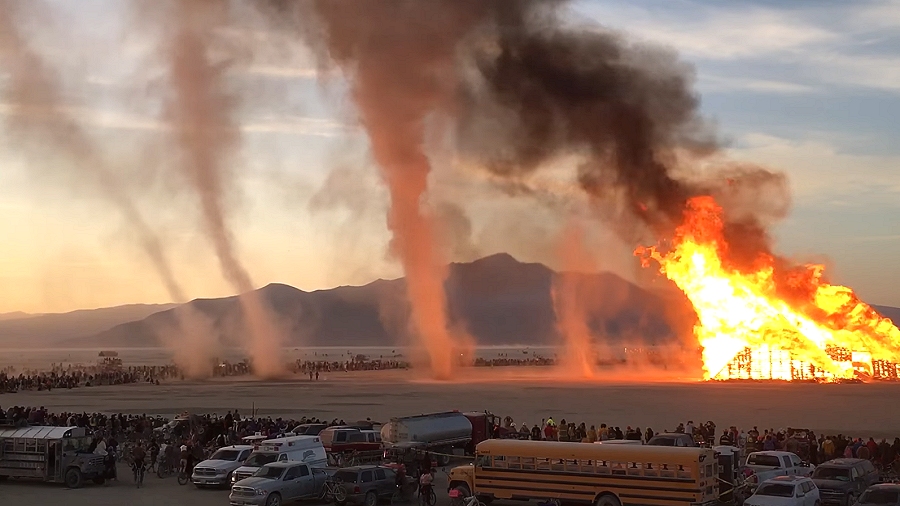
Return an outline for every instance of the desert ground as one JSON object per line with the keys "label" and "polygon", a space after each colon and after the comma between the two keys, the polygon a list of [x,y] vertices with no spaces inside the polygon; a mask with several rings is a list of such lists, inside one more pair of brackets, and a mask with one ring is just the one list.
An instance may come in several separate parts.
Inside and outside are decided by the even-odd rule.
{"label": "desert ground", "polygon": [[0,406],[17,405],[44,406],[53,411],[118,412],[170,416],[182,412],[223,414],[236,409],[246,416],[254,408],[259,416],[298,418],[305,415],[328,419],[358,420],[368,417],[383,422],[392,417],[448,410],[487,410],[499,416],[512,416],[517,423],[539,424],[546,417],[598,425],[651,427],[656,431],[673,428],[680,422],[713,420],[719,428],[734,425],[748,430],[753,424],[763,428],[803,427],[821,432],[892,438],[900,435],[900,383],[837,384],[742,383],[649,381],[612,379],[607,381],[570,382],[542,367],[503,367],[495,368],[475,368],[462,374],[462,381],[448,382],[410,379],[412,371],[400,370],[325,373],[318,382],[299,375],[292,379],[276,381],[225,378],[202,382],[176,381],[159,384],[138,384],[45,391],[30,391],[0,395]]}

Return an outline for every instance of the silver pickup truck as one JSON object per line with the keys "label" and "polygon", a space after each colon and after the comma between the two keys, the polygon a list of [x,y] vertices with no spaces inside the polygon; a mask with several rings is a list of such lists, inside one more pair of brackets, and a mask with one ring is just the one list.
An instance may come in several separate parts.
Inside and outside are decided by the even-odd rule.
{"label": "silver pickup truck", "polygon": [[251,477],[240,480],[232,486],[229,498],[231,506],[280,506],[284,503],[305,499],[314,499],[320,497],[324,485],[328,477],[326,470],[319,468],[311,468],[308,464],[294,461],[283,461],[267,464],[258,469]]}
{"label": "silver pickup truck", "polygon": [[809,477],[816,468],[804,462],[795,454],[783,451],[760,451],[748,454],[744,468],[749,471],[748,481],[753,489],[762,482],[778,476],[800,476]]}

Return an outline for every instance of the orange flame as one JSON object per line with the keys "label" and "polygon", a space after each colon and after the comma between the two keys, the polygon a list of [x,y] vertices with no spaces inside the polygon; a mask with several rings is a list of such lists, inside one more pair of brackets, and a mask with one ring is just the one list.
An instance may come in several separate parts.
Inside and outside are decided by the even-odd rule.
{"label": "orange flame", "polygon": [[[759,378],[788,380],[797,379],[833,380],[873,374],[873,370],[883,371],[885,363],[890,364],[891,373],[878,373],[896,378],[900,354],[900,330],[888,319],[860,300],[850,288],[829,284],[822,279],[823,266],[812,265],[794,269],[782,277],[776,276],[775,258],[762,254],[749,272],[732,267],[725,262],[728,246],[723,234],[722,210],[711,196],[691,198],[686,209],[684,222],[677,228],[670,248],[665,252],[659,247],[640,247],[635,251],[646,268],[653,261],[659,265],[660,272],[677,285],[691,302],[698,318],[693,331],[702,349],[705,379]],[[796,301],[783,295],[785,287],[800,288],[807,294],[805,300]]]}

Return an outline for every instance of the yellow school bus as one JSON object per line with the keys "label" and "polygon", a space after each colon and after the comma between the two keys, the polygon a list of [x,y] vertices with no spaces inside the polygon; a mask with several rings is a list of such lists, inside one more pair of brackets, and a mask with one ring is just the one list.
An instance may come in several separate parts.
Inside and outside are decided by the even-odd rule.
{"label": "yellow school bus", "polygon": [[477,444],[475,463],[455,468],[450,473],[449,491],[455,488],[464,496],[475,495],[486,502],[493,499],[542,500],[589,503],[599,506],[696,506],[712,504],[717,501],[717,463],[713,449],[693,447],[673,447],[638,445],[616,445],[491,439]]}

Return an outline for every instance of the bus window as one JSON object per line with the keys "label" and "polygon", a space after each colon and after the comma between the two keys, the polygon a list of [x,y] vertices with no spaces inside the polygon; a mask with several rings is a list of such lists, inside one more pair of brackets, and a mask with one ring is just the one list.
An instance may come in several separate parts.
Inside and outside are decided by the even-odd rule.
{"label": "bus window", "polygon": [[685,469],[683,465],[678,465],[678,469],[676,475],[677,478],[681,478],[690,479],[692,478],[692,474],[690,469]]}
{"label": "bus window", "polygon": [[659,466],[655,466],[651,463],[646,463],[648,464],[645,464],[644,472],[644,476],[659,476],[658,467]]}
{"label": "bus window", "polygon": [[489,455],[479,455],[476,461],[476,466],[479,467],[491,467],[491,456]]}
{"label": "bus window", "polygon": [[[713,468],[712,464],[708,464],[707,466],[706,464],[706,471],[705,476],[710,477],[714,476],[713,475]],[[701,475],[702,476],[703,476],[702,472]]]}
{"label": "bus window", "polygon": [[522,469],[530,470],[534,470],[535,468],[535,461],[536,459],[532,457],[523,457],[521,460],[522,465]]}
{"label": "bus window", "polygon": [[493,459],[493,463],[492,467],[499,468],[506,468],[507,464],[506,460],[504,456],[494,456]]}
{"label": "bus window", "polygon": [[611,474],[611,469],[607,461],[598,461],[596,467],[596,474],[602,474],[606,475]]}
{"label": "bus window", "polygon": [[627,474],[631,476],[640,476],[641,474],[642,463],[633,462],[629,462],[627,468]]}
{"label": "bus window", "polygon": [[537,459],[536,468],[539,470],[551,470],[551,464],[549,459],[545,458],[539,458],[541,459]]}
{"label": "bus window", "polygon": [[611,471],[613,475],[626,475],[626,467],[624,463],[618,462],[610,462]]}
{"label": "bus window", "polygon": [[521,469],[521,462],[520,457],[509,457],[507,460],[509,469]]}
{"label": "bus window", "polygon": [[583,473],[594,474],[594,461],[590,460],[584,460],[582,461],[581,462],[581,472]]}
{"label": "bus window", "polygon": [[662,477],[666,477],[673,478],[677,476],[674,470],[674,466],[667,464],[663,464],[659,470],[659,475]]}
{"label": "bus window", "polygon": [[565,470],[564,465],[564,461],[562,460],[557,460],[553,462],[552,462],[551,466],[553,471],[563,471]]}

